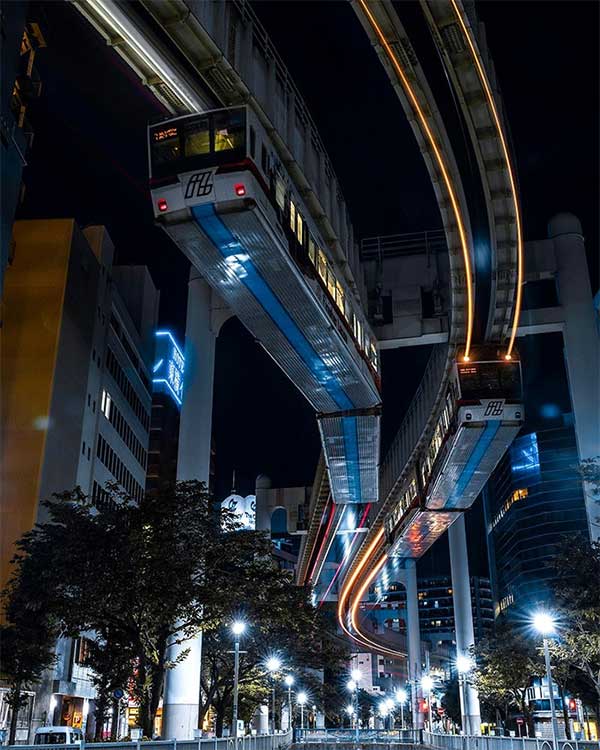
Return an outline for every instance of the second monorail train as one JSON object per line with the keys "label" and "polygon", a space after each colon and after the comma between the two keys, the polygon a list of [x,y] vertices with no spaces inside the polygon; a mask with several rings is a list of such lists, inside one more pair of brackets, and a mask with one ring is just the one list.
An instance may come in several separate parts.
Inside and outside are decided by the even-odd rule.
{"label": "second monorail train", "polygon": [[427,448],[419,455],[399,491],[397,500],[385,522],[386,536],[391,556],[418,558],[441,536],[457,517],[458,513],[469,508],[482,490],[485,483],[523,424],[524,416],[520,362],[515,351],[510,360],[500,357],[493,347],[486,346],[472,352],[469,360],[455,362],[441,413]]}

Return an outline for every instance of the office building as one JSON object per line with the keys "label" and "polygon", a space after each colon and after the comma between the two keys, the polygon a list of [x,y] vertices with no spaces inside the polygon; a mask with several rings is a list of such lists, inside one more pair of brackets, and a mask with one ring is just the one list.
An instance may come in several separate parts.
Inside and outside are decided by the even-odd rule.
{"label": "office building", "polygon": [[579,461],[571,413],[556,417],[554,426],[525,434],[517,438],[487,485],[484,495],[496,616],[505,611],[519,618],[541,605],[552,605],[552,585],[555,575],[552,563],[565,539],[575,542],[577,535],[587,539],[587,522],[584,498],[577,466]]}
{"label": "office building", "polygon": [[[5,317],[2,332],[2,522],[2,581],[6,582],[14,541],[46,516],[41,502],[55,493],[79,486],[100,509],[108,500],[105,482],[118,482],[134,500],[141,498],[145,488],[151,405],[151,371],[159,296],[145,267],[113,267],[113,245],[104,227],[96,226],[81,231],[73,220],[16,221],[14,231],[17,253],[5,279]],[[85,662],[85,637],[75,640],[61,639],[57,646],[57,666],[48,672],[37,691],[31,729],[46,723],[84,726],[88,716],[92,719],[94,691]]]}
{"label": "office building", "polygon": [[591,488],[583,487],[578,471],[580,460],[600,455],[599,384],[599,329],[586,259],[583,232],[579,219],[570,214],[558,214],[549,222],[549,239],[527,243],[525,249],[526,269],[520,335],[517,344],[523,369],[525,422],[521,432],[491,477],[483,493],[487,532],[489,561],[495,612],[519,620],[538,605],[552,602],[553,571],[551,563],[565,537],[573,543],[578,537],[597,539],[600,532],[600,505]]}
{"label": "office building", "polygon": [[152,404],[147,476],[147,491],[156,492],[164,484],[176,481],[180,412],[185,362],[183,352],[171,332],[165,330],[155,331],[155,348],[152,371]]}

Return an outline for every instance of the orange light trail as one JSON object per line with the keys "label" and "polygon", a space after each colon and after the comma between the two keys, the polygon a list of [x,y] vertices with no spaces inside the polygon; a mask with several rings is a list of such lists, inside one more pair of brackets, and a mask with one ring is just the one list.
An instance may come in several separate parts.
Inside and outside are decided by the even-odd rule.
{"label": "orange light trail", "polygon": [[516,183],[507,145],[494,99],[484,70],[469,32],[464,21],[456,0],[450,0],[454,11],[470,49],[482,85],[485,91],[495,123],[507,165],[514,205],[517,236],[517,283],[514,316],[506,358],[509,359],[513,349],[520,316],[522,300],[523,268],[523,246],[520,210],[517,197]]}
{"label": "orange light trail", "polygon": [[467,314],[464,357],[468,357],[470,351],[473,327],[474,310],[471,263],[465,230],[457,199],[444,160],[422,110],[414,93],[395,54],[370,10],[365,0],[357,0],[371,24],[388,56],[399,76],[431,146],[448,192],[459,234],[465,270],[467,297]]}
{"label": "orange light trail", "polygon": [[344,585],[338,603],[337,615],[339,624],[346,635],[360,645],[375,649],[379,652],[396,657],[403,653],[382,646],[364,635],[357,626],[357,611],[362,597],[371,582],[388,558],[387,553],[383,554],[381,558],[362,584],[360,589],[351,606],[351,623],[358,635],[353,634],[345,622],[345,605],[351,591],[367,562],[373,555],[380,544],[384,535],[383,526],[370,543],[363,558]]}

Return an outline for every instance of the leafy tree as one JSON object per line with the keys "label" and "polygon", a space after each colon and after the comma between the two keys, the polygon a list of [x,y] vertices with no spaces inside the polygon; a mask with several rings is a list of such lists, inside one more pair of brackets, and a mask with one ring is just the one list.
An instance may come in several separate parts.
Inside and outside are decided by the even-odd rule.
{"label": "leafy tree", "polygon": [[[555,592],[561,608],[559,614],[559,638],[550,642],[553,663],[559,677],[564,675],[564,686],[578,685],[573,669],[595,692],[596,715],[600,720],[600,584],[600,542],[590,543],[584,538],[566,540],[554,563],[556,581]],[[579,692],[585,694],[586,690],[584,685],[579,687]]]}
{"label": "leafy tree", "polygon": [[[176,665],[168,659],[168,647],[176,642],[184,647],[177,661],[187,658],[186,642],[202,630],[205,634],[205,663],[209,665],[231,648],[231,639],[224,640],[222,624],[234,618],[233,602],[242,603],[249,622],[255,624],[256,644],[247,661],[271,640],[285,653],[294,654],[297,663],[319,667],[335,658],[321,629],[323,624],[308,600],[307,591],[297,588],[289,578],[272,563],[270,539],[261,532],[242,531],[232,512],[217,512],[203,484],[196,482],[178,482],[135,502],[115,486],[108,486],[109,500],[99,512],[78,489],[58,495],[45,504],[49,521],[38,525],[19,540],[14,561],[13,586],[27,587],[32,606],[56,623],[55,634],[74,637],[85,632],[94,633],[88,661],[95,672],[99,693],[98,724],[100,728],[115,687],[125,687],[125,675],[131,675],[127,687],[140,706],[140,723],[146,736],[151,736],[166,670]],[[231,655],[225,653],[225,662],[220,664],[218,679],[209,680],[207,692],[222,721],[232,698]],[[249,664],[244,666],[241,707],[248,712],[264,692]]]}
{"label": "leafy tree", "polygon": [[[109,501],[100,513],[78,489],[58,495],[46,504],[49,521],[38,525],[18,541],[14,579],[29,587],[33,602],[39,610],[49,612],[59,624],[61,634],[73,636],[88,631],[97,632],[98,660],[95,668],[109,670],[102,676],[108,687],[112,670],[100,656],[103,641],[114,643],[136,662],[130,688],[140,706],[140,722],[146,735],[151,736],[154,720],[160,699],[165,670],[175,666],[167,660],[167,647],[173,643],[184,643],[205,627],[211,627],[228,608],[234,591],[239,589],[246,576],[245,563],[257,552],[256,537],[244,532],[231,535],[239,527],[232,513],[216,513],[204,485],[198,482],[181,482],[164,486],[158,493],[146,496],[137,504],[115,486],[109,488]],[[185,649],[178,659],[186,659]]]}
{"label": "leafy tree", "polygon": [[498,627],[494,636],[481,640],[472,650],[476,665],[471,676],[470,681],[486,702],[497,708],[507,716],[510,705],[515,707],[523,714],[533,734],[532,715],[526,695],[527,688],[533,677],[544,673],[544,667],[533,640],[525,634],[521,633],[511,624],[504,623]]}
{"label": "leafy tree", "polygon": [[[249,626],[242,639],[239,678],[240,702],[240,718],[248,720],[261,702],[270,701],[271,680],[264,667],[265,658],[275,650],[281,654],[284,665],[282,674],[293,672],[297,686],[301,684],[309,693],[313,702],[322,702],[321,682],[315,678],[313,670],[340,669],[347,651],[330,634],[329,627],[322,614],[311,605],[309,590],[294,585],[288,572],[280,570],[270,555],[270,541],[263,534],[256,535],[256,542],[263,554],[255,555],[247,561],[245,581],[232,599],[230,612],[220,612],[226,624],[241,614],[234,602],[243,602],[243,617]],[[231,711],[233,687],[233,668],[232,639],[228,629],[223,627],[204,631],[202,674],[201,719],[211,705],[216,712],[216,733],[220,736],[226,715]],[[287,703],[287,692],[280,684],[279,695],[281,704]]]}
{"label": "leafy tree", "polygon": [[31,596],[30,581],[22,581],[17,577],[12,577],[3,596],[4,617],[5,623],[0,628],[0,657],[1,673],[9,687],[5,700],[12,712],[9,733],[8,744],[14,744],[19,710],[27,704],[27,696],[22,693],[38,682],[43,672],[55,662],[54,648],[57,630],[48,612],[36,606],[35,598]]}

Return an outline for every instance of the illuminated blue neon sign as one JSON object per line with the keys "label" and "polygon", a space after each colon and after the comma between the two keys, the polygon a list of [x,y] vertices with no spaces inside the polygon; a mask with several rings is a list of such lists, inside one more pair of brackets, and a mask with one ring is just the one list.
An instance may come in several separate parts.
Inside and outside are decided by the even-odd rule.
{"label": "illuminated blue neon sign", "polygon": [[160,330],[155,333],[156,338],[155,353],[156,360],[153,369],[153,387],[154,391],[167,393],[174,399],[178,406],[182,404],[183,386],[183,380],[185,365],[184,355],[170,332],[165,330]]}

